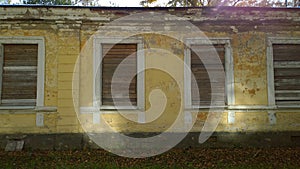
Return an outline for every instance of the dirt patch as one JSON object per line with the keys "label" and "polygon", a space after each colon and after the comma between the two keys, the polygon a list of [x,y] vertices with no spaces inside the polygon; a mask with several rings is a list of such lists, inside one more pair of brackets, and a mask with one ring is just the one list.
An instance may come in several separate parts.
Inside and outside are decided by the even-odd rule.
{"label": "dirt patch", "polygon": [[32,151],[10,152],[0,151],[0,168],[80,168],[300,168],[300,147],[296,148],[267,148],[263,149],[257,148],[240,148],[220,149],[204,148],[182,149],[173,149],[163,154],[156,156],[147,158],[135,159],[120,157],[103,150],[88,150],[80,151],[76,150],[70,151]]}

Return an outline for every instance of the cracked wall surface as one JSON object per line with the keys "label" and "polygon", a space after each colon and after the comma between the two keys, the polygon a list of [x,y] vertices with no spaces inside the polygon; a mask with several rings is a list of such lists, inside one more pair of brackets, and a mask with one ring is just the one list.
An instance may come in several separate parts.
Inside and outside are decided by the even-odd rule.
{"label": "cracked wall surface", "polygon": [[[226,107],[216,131],[223,132],[255,132],[300,131],[300,109],[290,109],[273,110],[276,115],[276,124],[270,123],[268,110],[256,108],[251,110],[251,106],[268,106],[267,54],[267,37],[287,37],[300,38],[300,9],[240,8],[221,7],[217,8],[125,8],[92,8],[70,7],[12,7],[0,6],[0,36],[37,36],[44,37],[46,54],[45,59],[44,103],[45,107],[51,107],[51,110],[20,110],[14,109],[0,110],[0,133],[12,134],[17,133],[79,133],[84,132],[78,119],[73,102],[72,84],[76,62],[80,59],[92,65],[93,46],[89,38],[101,28],[111,22],[128,15],[146,12],[158,12],[163,14],[174,15],[178,18],[189,22],[196,26],[209,38],[229,38],[232,50],[234,73],[234,106],[250,106],[248,110],[231,110]],[[168,101],[166,108],[160,118],[148,124],[138,125],[124,118],[118,114],[104,114],[103,117],[114,129],[127,132],[158,132],[166,130],[175,120],[178,110],[182,110],[181,104],[184,98],[179,95],[184,91],[177,86],[183,85],[184,75],[182,65],[173,66],[178,64],[171,59],[165,61],[165,66],[174,69],[174,73],[181,84],[176,84],[172,78],[162,72],[155,70],[148,70],[145,74],[145,109],[150,109],[149,96],[153,89],[162,89],[166,94]],[[164,35],[159,34],[147,33],[140,35],[143,39],[144,49],[157,48],[166,50],[177,56],[181,60],[183,60],[185,47],[183,43]],[[178,22],[171,17],[165,19],[169,22],[159,21],[156,26],[139,21],[129,20],[130,26],[120,24],[120,29],[126,30],[144,29],[150,32],[162,27],[164,31],[168,31],[172,34],[173,22]],[[194,116],[196,122],[192,130],[200,132],[207,117],[207,110],[192,111],[198,115]],[[92,106],[92,84],[81,85],[80,92],[86,94],[87,100],[83,106]],[[145,60],[146,66],[157,65],[161,62],[145,52]],[[36,112],[44,113],[44,126],[36,127]],[[93,121],[93,114],[82,114],[78,117],[88,123]],[[228,111],[235,111],[235,119],[233,125],[228,122]],[[80,71],[88,74],[80,74],[91,81],[92,76],[88,76],[89,70],[81,65]],[[189,33],[188,37],[192,38],[198,35]],[[146,118],[151,118],[152,114],[147,114]],[[123,33],[114,32],[117,36]],[[133,114],[133,118],[139,118]],[[83,51],[84,55],[79,54]]]}

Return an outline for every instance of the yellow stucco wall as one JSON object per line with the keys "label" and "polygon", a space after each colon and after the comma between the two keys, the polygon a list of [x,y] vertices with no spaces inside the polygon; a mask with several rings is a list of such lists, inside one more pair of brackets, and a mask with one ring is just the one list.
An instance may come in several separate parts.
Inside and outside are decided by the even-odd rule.
{"label": "yellow stucco wall", "polygon": [[[29,22],[7,22],[8,27],[3,26],[0,30],[0,36],[40,36],[45,38],[46,59],[45,62],[45,77],[44,100],[46,107],[55,107],[56,111],[42,111],[39,113],[44,113],[44,127],[36,127],[36,110],[0,110],[0,133],[75,133],[84,131],[78,119],[79,118],[83,124],[87,124],[87,128],[91,131],[98,131],[100,124],[90,124],[93,120],[93,114],[81,114],[77,117],[75,110],[79,107],[74,106],[72,91],[72,81],[77,78],[78,74],[74,74],[75,66],[78,61],[77,67],[80,72],[80,80],[84,81],[89,81],[89,83],[79,85],[82,106],[92,106],[92,73],[89,66],[93,65],[93,49],[92,42],[88,39],[97,31],[96,27],[102,24],[85,24],[78,22],[68,22],[61,21],[45,23],[41,22],[37,24]],[[184,77],[183,64],[176,61],[175,57],[182,61],[184,57],[184,44],[169,37],[150,33],[140,35],[143,39],[145,49],[156,48],[164,49],[176,55],[173,56],[158,56],[145,52],[145,63],[146,67],[157,66],[161,66],[166,69],[171,70],[173,77],[159,70],[147,70],[145,74],[145,105],[146,110],[151,109],[150,100],[150,94],[152,90],[157,89],[164,91],[167,99],[166,107],[162,114],[158,119],[146,124],[137,124],[124,118],[119,114],[108,114],[102,115],[106,122],[114,129],[129,132],[135,132],[140,131],[144,132],[163,131],[170,127],[176,118],[179,112],[185,112],[183,107],[184,101],[183,93]],[[271,36],[300,37],[300,31],[287,31],[275,33],[271,33],[264,31],[248,31],[230,30],[224,29],[224,31],[207,31],[203,32],[210,38],[223,37],[231,38],[231,45],[233,53],[234,73],[234,91],[235,105],[268,105],[268,99],[266,55],[266,37]],[[228,110],[224,110],[221,120],[216,131],[225,132],[278,131],[300,131],[300,111],[293,112],[289,110],[283,110],[276,112],[276,124],[270,124],[267,110],[247,111],[235,111],[235,121],[232,125],[228,123]],[[193,116],[196,121],[192,131],[201,131],[203,125],[207,117],[207,111],[202,111]],[[155,117],[155,111],[146,113],[146,120],[153,120]],[[161,95],[154,98],[158,102],[163,101]],[[137,119],[137,114],[132,114],[131,117]],[[189,37],[198,36],[191,34]],[[63,11],[58,10],[58,13]]]}

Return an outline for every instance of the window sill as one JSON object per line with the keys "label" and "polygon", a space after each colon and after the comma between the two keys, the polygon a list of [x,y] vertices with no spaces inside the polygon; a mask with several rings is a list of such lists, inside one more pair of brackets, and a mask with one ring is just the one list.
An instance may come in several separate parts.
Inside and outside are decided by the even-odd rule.
{"label": "window sill", "polygon": [[35,108],[35,106],[0,106],[0,110],[34,110]]}
{"label": "window sill", "polygon": [[190,111],[205,110],[223,110],[227,109],[227,106],[192,106],[190,107],[186,107],[185,109],[186,111]]}
{"label": "window sill", "polygon": [[116,106],[118,107],[114,106],[100,106],[100,110],[138,110],[138,107],[136,106]]}
{"label": "window sill", "polygon": [[225,105],[223,106],[193,106],[190,108],[188,108],[184,109],[188,111],[205,110],[210,110],[210,111],[214,110],[225,111],[229,111],[233,110],[235,111],[242,110],[240,111],[257,110],[274,110],[278,108],[276,106],[258,105]]}
{"label": "window sill", "polygon": [[292,109],[299,109],[300,107],[300,105],[271,105],[273,106],[269,105],[270,106],[266,105],[252,105],[254,106],[248,105],[239,105],[235,106],[228,106],[228,110],[272,110],[276,111],[274,110]]}
{"label": "window sill", "polygon": [[276,106],[264,105],[230,105],[232,106],[228,106],[228,110],[273,110],[277,108]]}
{"label": "window sill", "polygon": [[29,106],[0,106],[0,114],[5,113],[13,113],[30,114],[38,112],[57,112],[57,107],[45,107]]}
{"label": "window sill", "polygon": [[139,109],[135,106],[126,106],[122,107],[106,106],[101,106],[100,108],[98,107],[80,107],[80,114],[94,113],[109,114],[116,114],[121,111],[123,112],[121,113],[127,113],[131,114],[143,112],[145,111],[143,109]]}
{"label": "window sill", "polygon": [[185,111],[191,111],[189,112],[196,111],[219,111],[223,112],[228,111],[232,111],[249,112],[268,111],[279,111],[284,112],[282,111],[287,111],[291,112],[296,110],[299,111],[300,109],[300,105],[276,105],[272,106],[264,105],[232,105],[228,106],[213,106],[199,107],[185,108]]}

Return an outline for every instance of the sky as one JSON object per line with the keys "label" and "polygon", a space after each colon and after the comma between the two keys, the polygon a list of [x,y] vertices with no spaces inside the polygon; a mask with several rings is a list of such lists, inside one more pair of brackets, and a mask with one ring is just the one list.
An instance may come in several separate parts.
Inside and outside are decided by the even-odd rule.
{"label": "sky", "polygon": [[141,6],[139,4],[141,0],[100,0],[100,2],[99,2],[101,6],[112,6],[112,3],[114,3],[113,6],[117,6],[121,7],[122,6],[127,7],[125,6],[129,7],[129,6],[133,7],[137,7]]}

